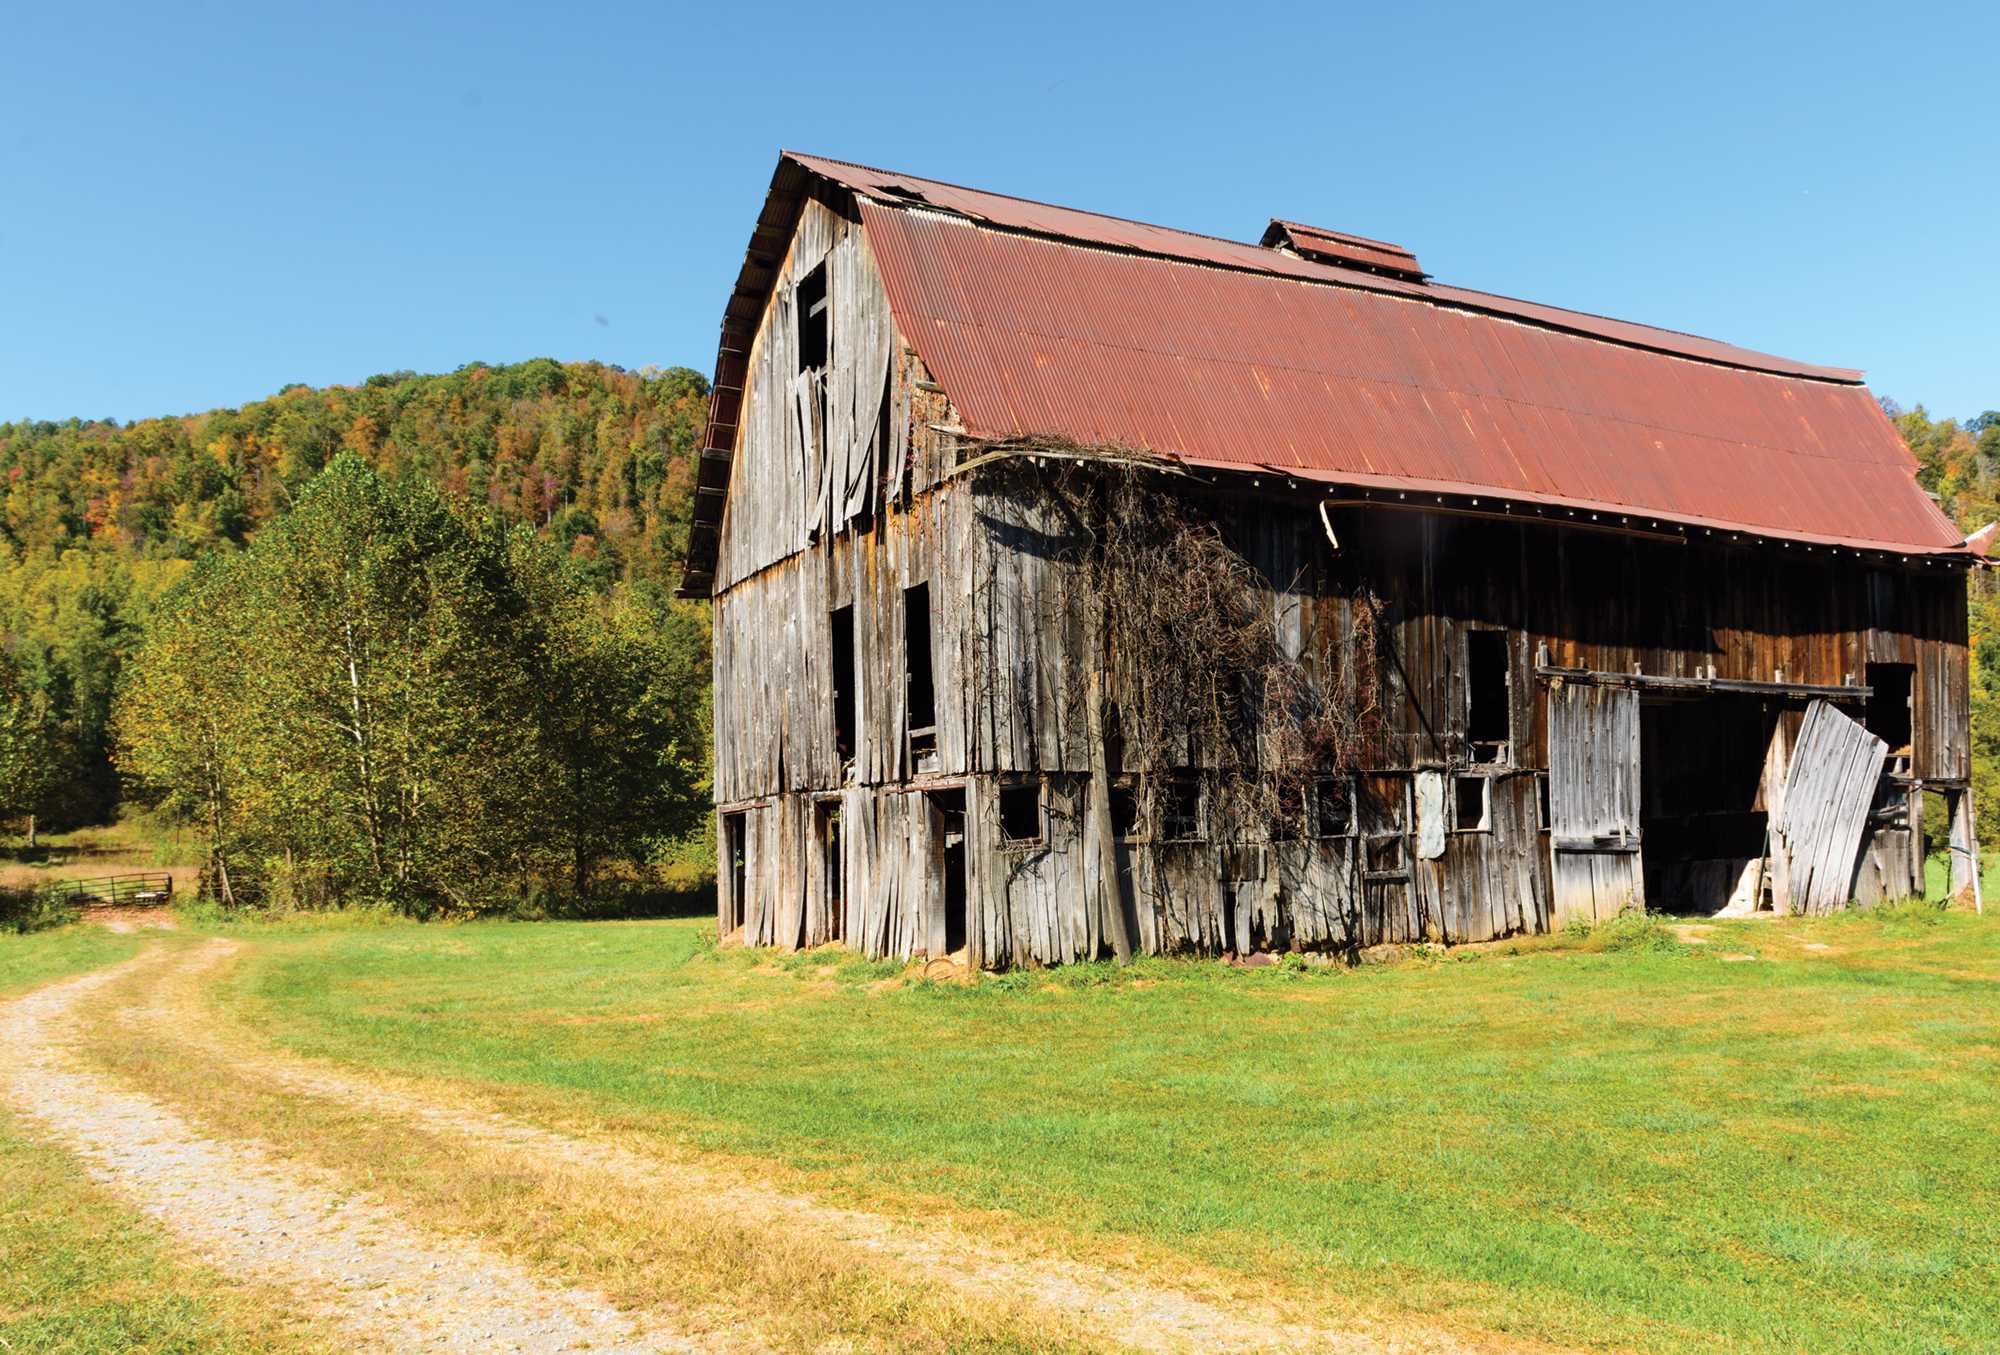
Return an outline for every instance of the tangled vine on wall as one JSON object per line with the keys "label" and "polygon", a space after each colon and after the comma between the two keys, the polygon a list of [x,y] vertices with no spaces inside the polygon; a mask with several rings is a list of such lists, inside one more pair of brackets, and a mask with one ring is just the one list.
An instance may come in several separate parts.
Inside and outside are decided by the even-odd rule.
{"label": "tangled vine on wall", "polygon": [[1301,831],[1315,780],[1352,773],[1380,748],[1383,732],[1377,598],[1361,590],[1346,600],[1347,627],[1313,626],[1305,652],[1288,653],[1275,620],[1276,591],[1224,532],[1214,498],[1158,469],[1108,460],[1068,459],[1051,461],[1018,482],[1056,507],[1067,522],[1064,607],[1079,624],[1089,651],[1070,673],[1064,698],[1072,712],[1082,712],[1091,670],[1105,672],[1123,770],[1154,775],[1198,767],[1208,771],[1218,824],[1270,824],[1275,836]]}

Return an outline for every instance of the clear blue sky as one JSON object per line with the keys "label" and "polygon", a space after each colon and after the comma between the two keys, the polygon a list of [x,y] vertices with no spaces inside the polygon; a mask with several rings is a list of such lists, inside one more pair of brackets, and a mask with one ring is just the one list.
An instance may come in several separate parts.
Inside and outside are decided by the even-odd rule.
{"label": "clear blue sky", "polygon": [[1866,368],[1877,393],[1963,417],[2000,403],[2000,100],[1993,83],[2000,5],[1681,4],[1244,6],[892,5],[825,1],[808,5],[17,5],[5,19],[0,84],[0,417],[141,416],[241,403],[293,382],[356,382],[375,372],[544,356],[711,368],[718,321],[779,148],[786,146],[1225,236],[1254,239],[1274,213],[1402,242],[1445,280],[1692,331],[1811,360]]}

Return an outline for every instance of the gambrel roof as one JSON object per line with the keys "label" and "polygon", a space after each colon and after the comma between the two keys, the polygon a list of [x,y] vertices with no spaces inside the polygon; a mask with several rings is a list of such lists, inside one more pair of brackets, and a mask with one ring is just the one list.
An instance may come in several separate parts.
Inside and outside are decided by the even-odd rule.
{"label": "gambrel roof", "polygon": [[898,328],[960,414],[969,438],[1139,450],[1218,470],[1266,473],[1376,493],[1453,496],[1903,555],[1963,554],[1963,536],[1915,481],[1916,463],[1856,371],[1819,367],[1681,333],[1439,284],[1401,246],[1275,219],[1259,244],[1221,240],[804,155],[784,154],[725,325],[710,442],[723,479],[705,467],[687,590],[705,593],[740,393],[741,365],[803,195],[818,185],[853,194]]}

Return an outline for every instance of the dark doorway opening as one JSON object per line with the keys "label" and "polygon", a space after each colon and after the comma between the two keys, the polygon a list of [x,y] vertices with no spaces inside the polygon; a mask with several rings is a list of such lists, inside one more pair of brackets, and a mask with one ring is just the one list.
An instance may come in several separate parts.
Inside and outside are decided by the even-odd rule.
{"label": "dark doorway opening", "polygon": [[815,837],[820,850],[829,928],[829,941],[845,941],[847,934],[840,815],[840,806],[838,800],[818,801],[815,807]]}
{"label": "dark doorway opening", "polygon": [[745,898],[747,879],[746,846],[746,816],[741,811],[723,815],[727,879],[728,877],[726,932],[740,929],[745,923]]}
{"label": "dark doorway opening", "polygon": [[850,605],[833,610],[830,615],[832,696],[835,742],[839,757],[844,762],[854,758],[856,719],[854,678],[855,662],[854,608]]}
{"label": "dark doorway opening", "polygon": [[1771,745],[1782,714],[1782,703],[1754,696],[1716,694],[1697,698],[1649,700],[1641,704],[1641,834],[1646,904],[1651,911],[1698,915],[1755,910],[1759,903],[1760,862],[1764,854],[1768,812],[1766,774]]}
{"label": "dark doorway opening", "polygon": [[928,792],[932,816],[933,841],[936,845],[936,866],[940,882],[944,914],[944,952],[949,955],[966,948],[969,930],[967,864],[965,841],[965,794],[961,788]]}

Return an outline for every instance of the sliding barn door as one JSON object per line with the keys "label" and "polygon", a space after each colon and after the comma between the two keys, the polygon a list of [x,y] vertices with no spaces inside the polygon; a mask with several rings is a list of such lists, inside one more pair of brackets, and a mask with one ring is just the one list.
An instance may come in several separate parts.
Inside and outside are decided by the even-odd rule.
{"label": "sliding barn door", "polygon": [[1628,908],[1643,908],[1644,898],[1640,840],[1640,726],[1638,692],[1628,689],[1563,683],[1548,693],[1553,910],[1552,927],[1559,928],[1575,918],[1591,921],[1612,917]]}

